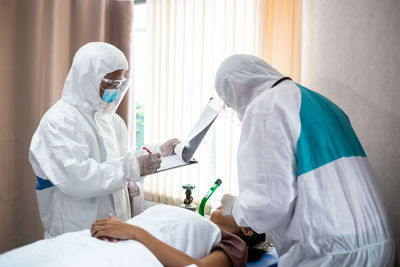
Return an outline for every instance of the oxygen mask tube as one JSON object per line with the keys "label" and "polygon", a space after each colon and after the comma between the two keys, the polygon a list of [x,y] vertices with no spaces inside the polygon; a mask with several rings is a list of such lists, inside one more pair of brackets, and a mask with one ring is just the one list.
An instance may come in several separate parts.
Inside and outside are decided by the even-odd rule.
{"label": "oxygen mask tube", "polygon": [[217,179],[214,184],[210,189],[205,195],[202,200],[199,207],[199,214],[203,216],[204,216],[204,211],[205,205],[208,200],[217,188],[221,185],[222,181],[219,179]]}

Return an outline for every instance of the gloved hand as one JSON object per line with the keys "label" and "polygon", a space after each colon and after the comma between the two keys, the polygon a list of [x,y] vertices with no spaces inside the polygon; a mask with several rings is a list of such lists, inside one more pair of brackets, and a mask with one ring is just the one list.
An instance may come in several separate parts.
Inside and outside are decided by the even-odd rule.
{"label": "gloved hand", "polygon": [[161,153],[163,157],[173,155],[175,154],[174,150],[175,146],[181,142],[179,139],[175,138],[174,138],[167,141],[160,146]]}
{"label": "gloved hand", "polygon": [[222,215],[229,217],[233,217],[232,214],[233,205],[234,205],[236,198],[237,197],[229,194],[224,194],[221,200],[220,199],[221,203]]}
{"label": "gloved hand", "polygon": [[160,169],[161,159],[161,154],[159,153],[155,153],[153,154],[143,155],[137,158],[138,161],[140,166],[140,175],[143,176],[154,173],[159,167]]}
{"label": "gloved hand", "polygon": [[137,182],[129,181],[127,183],[128,192],[130,197],[136,197],[140,195],[140,189]]}

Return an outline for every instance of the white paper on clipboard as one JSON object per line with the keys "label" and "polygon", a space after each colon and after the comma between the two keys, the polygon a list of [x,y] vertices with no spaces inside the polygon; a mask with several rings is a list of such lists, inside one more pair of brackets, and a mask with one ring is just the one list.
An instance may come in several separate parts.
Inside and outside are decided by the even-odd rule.
{"label": "white paper on clipboard", "polygon": [[215,98],[211,98],[209,102],[201,114],[199,119],[192,130],[188,135],[185,141],[177,145],[174,150],[175,154],[170,156],[161,158],[161,167],[156,171],[158,172],[178,167],[189,165],[198,162],[192,158],[194,154],[201,142],[207,132],[224,106],[223,101]]}

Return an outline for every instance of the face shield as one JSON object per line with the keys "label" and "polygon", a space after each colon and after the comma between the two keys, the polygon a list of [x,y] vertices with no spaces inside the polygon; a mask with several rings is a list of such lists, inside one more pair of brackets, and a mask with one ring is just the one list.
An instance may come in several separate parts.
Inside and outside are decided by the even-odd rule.
{"label": "face shield", "polygon": [[96,109],[100,113],[114,113],[120,104],[126,93],[130,85],[130,79],[126,78],[122,80],[111,80],[104,78],[101,80],[108,83],[107,88],[100,87],[104,92],[100,102]]}
{"label": "face shield", "polygon": [[118,97],[121,91],[121,86],[124,85],[122,84],[128,80],[125,77],[121,80],[112,80],[105,78],[102,79],[102,82],[106,83],[106,86],[104,87],[100,85],[100,89],[103,91],[102,100],[107,103],[110,103],[116,100]]}

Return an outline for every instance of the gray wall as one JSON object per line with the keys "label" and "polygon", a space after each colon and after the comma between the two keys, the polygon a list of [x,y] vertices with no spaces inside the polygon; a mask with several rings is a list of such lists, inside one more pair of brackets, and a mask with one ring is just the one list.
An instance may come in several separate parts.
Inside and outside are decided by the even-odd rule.
{"label": "gray wall", "polygon": [[378,181],[387,209],[399,252],[400,242],[400,0],[303,0],[302,53],[302,84],[326,96],[340,106],[349,116],[353,126],[367,154]]}

